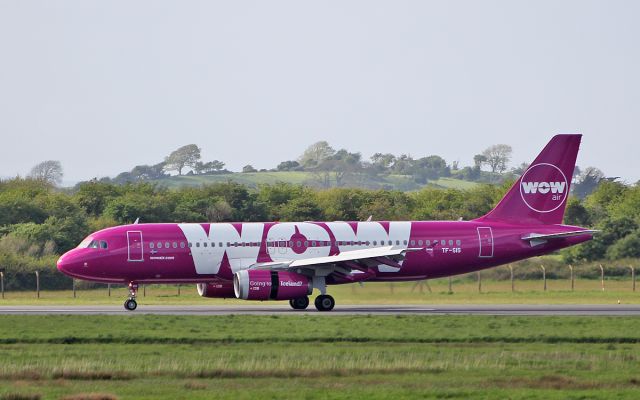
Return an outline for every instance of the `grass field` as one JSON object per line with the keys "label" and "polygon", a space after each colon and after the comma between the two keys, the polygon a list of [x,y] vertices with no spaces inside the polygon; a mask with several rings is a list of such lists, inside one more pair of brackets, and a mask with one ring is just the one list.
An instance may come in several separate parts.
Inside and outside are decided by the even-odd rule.
{"label": "grass field", "polygon": [[328,318],[311,316],[221,316],[217,317],[124,315],[120,316],[0,316],[0,398],[38,398],[99,398],[146,399],[353,398],[375,399],[392,398],[541,398],[636,398],[640,385],[640,324],[636,318],[606,317],[386,316],[344,316]]}
{"label": "grass field", "polygon": [[[599,280],[583,279],[575,280],[575,290],[571,291],[570,281],[562,279],[547,281],[547,291],[543,291],[543,282],[530,280],[515,281],[515,291],[511,293],[511,285],[510,281],[482,280],[482,292],[478,292],[478,283],[467,279],[454,279],[452,285],[452,293],[449,293],[448,279],[437,279],[422,283],[409,282],[403,283],[367,283],[362,286],[356,285],[331,286],[328,292],[335,297],[338,307],[342,304],[615,304],[619,301],[623,304],[640,304],[640,290],[633,293],[631,280],[606,280],[604,292]],[[128,295],[128,291],[123,287],[112,286],[110,298],[106,287],[102,289],[78,290],[74,299],[71,291],[42,291],[38,300],[35,291],[15,292],[5,292],[5,299],[0,299],[0,305],[89,305],[104,304],[120,305]],[[146,288],[146,297],[142,288],[138,294],[139,305],[184,304],[207,305],[233,304],[250,306],[251,302],[232,299],[210,299],[198,297],[195,285],[182,285],[179,296],[177,286],[165,286],[151,285]],[[277,304],[267,302],[261,304]]]}

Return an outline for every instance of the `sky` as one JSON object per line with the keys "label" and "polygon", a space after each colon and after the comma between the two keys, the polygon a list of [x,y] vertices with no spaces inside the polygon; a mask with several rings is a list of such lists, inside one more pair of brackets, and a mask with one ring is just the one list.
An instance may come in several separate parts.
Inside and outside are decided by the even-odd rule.
{"label": "sky", "polygon": [[596,167],[631,184],[640,179],[637,163],[640,135],[640,1],[349,1],[58,1],[0,0],[0,177],[23,176],[39,161],[61,160],[67,184],[102,176],[113,176],[136,165],[158,163],[174,149],[193,142],[202,148],[203,160],[223,160],[232,171],[249,163],[258,168],[273,168],[281,161],[297,158],[309,144],[326,139],[333,147],[361,152],[365,159],[379,151],[420,157],[433,154],[470,166],[474,155],[493,144],[504,143],[513,146],[512,166],[531,161],[555,133],[584,133],[578,165]]}

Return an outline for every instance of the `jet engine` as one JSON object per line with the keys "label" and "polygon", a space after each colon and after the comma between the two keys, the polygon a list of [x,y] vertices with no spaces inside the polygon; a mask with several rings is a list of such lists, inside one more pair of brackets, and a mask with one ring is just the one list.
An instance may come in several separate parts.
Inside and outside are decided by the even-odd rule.
{"label": "jet engine", "polygon": [[233,282],[229,281],[219,281],[212,283],[201,283],[197,284],[197,290],[199,295],[203,297],[212,298],[234,298],[234,289]]}
{"label": "jet engine", "polygon": [[312,281],[307,276],[293,272],[283,271],[251,270],[242,270],[234,274],[233,284],[235,295],[238,299],[253,300],[288,300],[303,297],[311,294],[313,289]]}

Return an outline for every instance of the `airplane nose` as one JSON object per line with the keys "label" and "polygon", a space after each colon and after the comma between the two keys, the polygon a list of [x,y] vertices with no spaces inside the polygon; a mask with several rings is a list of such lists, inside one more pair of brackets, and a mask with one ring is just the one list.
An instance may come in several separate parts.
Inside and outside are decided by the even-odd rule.
{"label": "airplane nose", "polygon": [[66,274],[67,272],[66,268],[68,264],[66,264],[64,259],[65,257],[63,254],[57,261],[57,269],[61,272]]}

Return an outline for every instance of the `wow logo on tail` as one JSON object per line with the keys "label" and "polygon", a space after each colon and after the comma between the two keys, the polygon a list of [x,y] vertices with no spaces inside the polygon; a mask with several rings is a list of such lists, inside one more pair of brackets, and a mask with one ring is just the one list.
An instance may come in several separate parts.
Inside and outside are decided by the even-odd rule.
{"label": "wow logo on tail", "polygon": [[520,186],[520,194],[524,202],[531,210],[542,213],[546,213],[554,211],[560,207],[564,202],[568,194],[569,185],[566,177],[562,170],[553,164],[545,163],[538,163],[530,167],[524,174],[521,179]]}

